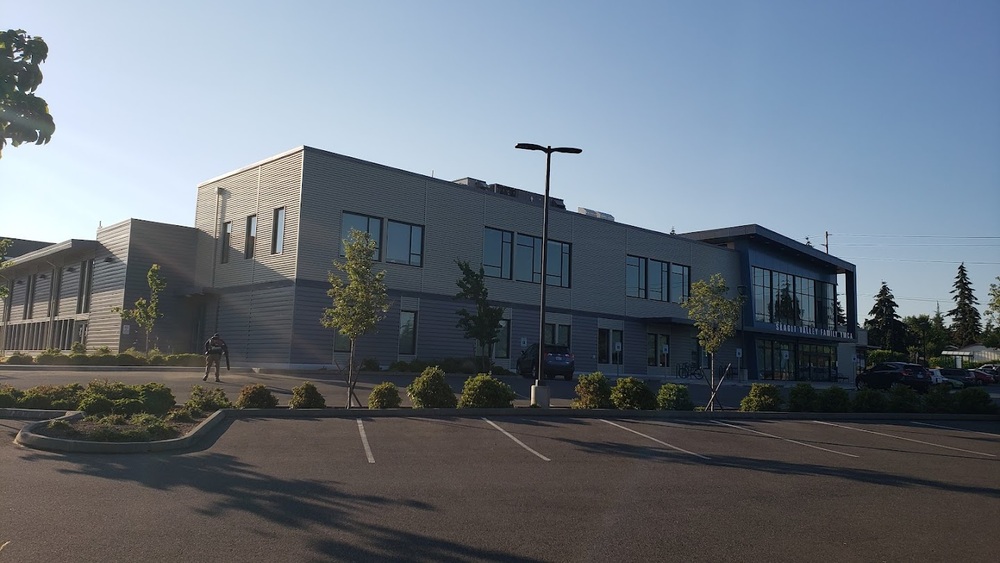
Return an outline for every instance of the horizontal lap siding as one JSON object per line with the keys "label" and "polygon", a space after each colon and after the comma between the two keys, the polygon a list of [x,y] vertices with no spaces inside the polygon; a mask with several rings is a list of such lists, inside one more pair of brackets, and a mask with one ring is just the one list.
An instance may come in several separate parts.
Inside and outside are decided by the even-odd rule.
{"label": "horizontal lap siding", "polygon": [[121,351],[132,345],[136,334],[121,335],[121,319],[119,315],[111,311],[112,307],[125,307],[124,292],[127,269],[131,221],[125,221],[97,231],[97,237],[100,247],[95,255],[87,341],[88,350],[106,346],[113,351]]}
{"label": "horizontal lap siding", "polygon": [[212,332],[218,332],[227,343],[232,361],[251,366],[285,364],[289,361],[289,348],[293,332],[291,303],[294,299],[294,287],[290,285],[273,288],[245,288],[220,295],[218,305],[218,323],[208,325],[217,327]]}
{"label": "horizontal lap siding", "polygon": [[10,311],[8,317],[11,322],[20,321],[24,315],[27,293],[27,277],[23,278],[17,278],[14,283],[9,298],[5,301],[9,303]]}
{"label": "horizontal lap siding", "polygon": [[33,320],[47,320],[49,313],[49,306],[51,294],[51,279],[52,275],[50,270],[36,275],[33,296],[33,303],[28,317]]}
{"label": "horizontal lap siding", "polygon": [[[81,271],[80,263],[76,263],[62,268],[59,289],[57,310],[58,316],[62,317],[76,315],[77,307],[79,300],[79,286]],[[74,271],[69,271],[71,267]]]}
{"label": "horizontal lap siding", "polygon": [[[157,263],[166,286],[160,296],[159,310],[164,315],[154,323],[154,328],[150,336],[150,348],[155,347],[165,353],[177,353],[200,352],[201,337],[198,320],[199,307],[195,299],[185,296],[200,292],[200,288],[195,285],[194,275],[197,232],[194,228],[132,219],[125,301],[127,308],[132,308],[138,298],[150,299],[150,292],[147,275],[152,265]],[[132,322],[133,329],[141,330]]]}
{"label": "horizontal lap siding", "polygon": [[[299,242],[296,234],[298,229],[300,214],[300,199],[303,152],[298,152],[265,164],[261,166],[261,177],[260,200],[257,206],[258,224],[256,251],[257,268],[254,278],[255,282],[265,282],[294,279],[296,272],[296,254]],[[285,229],[283,241],[284,247],[281,254],[271,254],[274,210],[281,207],[285,207]]]}
{"label": "horizontal lap siding", "polygon": [[323,327],[321,321],[323,310],[332,304],[331,298],[326,295],[326,289],[322,287],[313,287],[311,283],[309,286],[297,285],[294,289],[295,296],[294,301],[292,336],[290,347],[290,363],[294,365],[308,364],[319,365],[331,365],[335,330]]}

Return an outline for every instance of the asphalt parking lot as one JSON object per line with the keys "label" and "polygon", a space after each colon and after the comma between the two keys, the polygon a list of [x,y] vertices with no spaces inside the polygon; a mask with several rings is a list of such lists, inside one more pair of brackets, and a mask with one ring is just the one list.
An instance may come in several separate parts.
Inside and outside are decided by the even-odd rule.
{"label": "asphalt parking lot", "polygon": [[1000,423],[993,421],[925,421],[697,420],[507,416],[368,418],[360,417],[312,419],[243,419],[227,421],[190,452],[136,455],[71,455],[25,449],[11,443],[20,421],[0,420],[7,437],[0,447],[0,546],[0,561],[49,561],[57,557],[81,561],[798,561],[995,561],[997,507],[1000,503]]}

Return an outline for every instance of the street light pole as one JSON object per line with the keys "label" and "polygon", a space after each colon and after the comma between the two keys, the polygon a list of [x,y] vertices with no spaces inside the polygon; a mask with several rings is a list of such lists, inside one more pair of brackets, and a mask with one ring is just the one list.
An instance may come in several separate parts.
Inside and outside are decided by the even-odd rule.
{"label": "street light pole", "polygon": [[519,143],[514,147],[518,149],[541,151],[546,153],[545,187],[543,201],[542,241],[541,256],[540,304],[538,350],[537,366],[536,371],[537,378],[531,392],[531,403],[541,407],[549,407],[549,397],[545,382],[544,370],[545,364],[545,344],[544,340],[547,287],[547,272],[549,201],[551,154],[555,152],[573,154],[579,154],[583,151],[579,148],[543,146],[529,143]]}

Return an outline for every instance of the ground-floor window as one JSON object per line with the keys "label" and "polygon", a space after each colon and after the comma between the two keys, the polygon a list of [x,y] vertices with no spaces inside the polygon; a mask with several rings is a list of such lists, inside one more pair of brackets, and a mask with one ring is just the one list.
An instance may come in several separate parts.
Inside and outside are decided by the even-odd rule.
{"label": "ground-floor window", "polygon": [[647,333],[647,366],[654,367],[670,367],[669,352],[669,335],[658,333]]}
{"label": "ground-floor window", "polygon": [[800,343],[790,341],[770,340],[761,339],[756,342],[758,371],[762,379],[810,381],[829,381],[836,377],[836,346]]}
{"label": "ground-floor window", "polygon": [[545,343],[557,345],[570,346],[571,325],[566,324],[561,324],[545,323],[544,332]]}
{"label": "ground-floor window", "polygon": [[338,329],[335,334],[334,341],[334,351],[340,353],[349,353],[351,350],[351,345],[349,337],[344,334]]}
{"label": "ground-floor window", "polygon": [[610,329],[600,328],[598,336],[598,364],[612,364],[621,365],[623,362],[623,331],[616,329]]}
{"label": "ground-floor window", "polygon": [[[510,359],[510,319],[501,319],[498,326],[497,335],[497,341],[494,343],[492,357],[498,359]],[[479,357],[483,355],[483,348],[477,340],[474,346],[475,355]]]}
{"label": "ground-floor window", "polygon": [[400,314],[399,345],[399,355],[414,355],[416,352],[416,319],[417,315],[416,311],[407,311],[403,310]]}

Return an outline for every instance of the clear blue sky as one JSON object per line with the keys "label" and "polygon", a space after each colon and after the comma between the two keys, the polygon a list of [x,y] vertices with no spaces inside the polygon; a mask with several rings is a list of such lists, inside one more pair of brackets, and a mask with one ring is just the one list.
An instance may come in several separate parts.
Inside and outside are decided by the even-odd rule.
{"label": "clear blue sky", "polygon": [[582,155],[554,155],[551,191],[571,208],[586,207],[610,213],[620,222],[663,231],[682,232],[753,223],[818,246],[829,231],[830,252],[859,267],[859,314],[864,319],[883,280],[890,285],[903,315],[948,311],[957,267],[964,260],[981,305],[1000,271],[1000,3],[995,0],[681,1],[310,1],[0,1],[0,25],[43,37],[51,48],[39,94],[48,101],[58,129],[49,145],[5,148],[0,165],[3,236],[57,242],[73,238],[94,238],[97,225],[137,218],[192,226],[197,183],[303,144],[449,180],[468,176],[540,192],[544,181],[544,156],[513,149],[520,142],[581,147]]}

